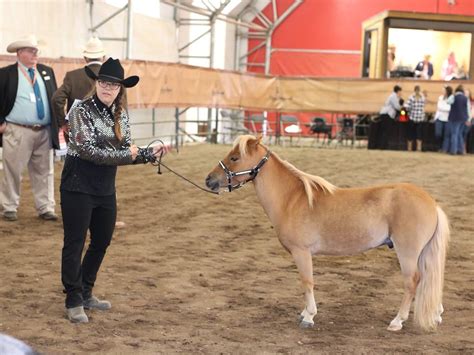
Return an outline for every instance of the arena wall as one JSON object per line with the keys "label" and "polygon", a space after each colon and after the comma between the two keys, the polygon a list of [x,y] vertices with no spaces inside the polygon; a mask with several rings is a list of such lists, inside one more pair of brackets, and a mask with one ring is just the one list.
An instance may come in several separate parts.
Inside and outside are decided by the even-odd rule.
{"label": "arena wall", "polygon": [[[383,11],[388,10],[466,15],[474,16],[474,0],[456,0],[452,6],[445,0],[426,0],[422,1],[402,0],[311,0],[304,2],[276,29],[272,38],[272,44],[274,51],[271,58],[270,73],[276,75],[331,77],[360,77],[361,41],[362,22]],[[277,0],[278,14],[283,13],[295,0]],[[264,48],[249,57],[249,62],[264,62]],[[271,3],[263,11],[268,18],[274,18]],[[251,66],[248,71],[263,73],[263,68]],[[249,40],[249,51],[260,42]]]}

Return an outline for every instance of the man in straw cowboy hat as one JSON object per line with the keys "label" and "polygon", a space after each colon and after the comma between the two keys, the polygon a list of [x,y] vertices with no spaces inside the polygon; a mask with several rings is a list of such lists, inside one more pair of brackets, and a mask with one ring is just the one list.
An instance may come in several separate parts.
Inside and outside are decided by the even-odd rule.
{"label": "man in straw cowboy hat", "polygon": [[[75,100],[81,100],[94,88],[94,81],[86,75],[85,68],[81,67],[82,68],[67,72],[64,78],[63,83],[53,95],[52,100],[53,109],[55,116],[58,120],[60,125],[63,129],[67,130],[67,123],[65,120],[65,113],[69,111]],[[83,49],[83,56],[87,66],[95,73],[97,74],[101,66],[105,59],[105,54],[102,42],[96,37],[91,37]]]}
{"label": "man in straw cowboy hat", "polygon": [[0,68],[0,133],[3,133],[3,159],[4,171],[0,194],[0,199],[3,209],[3,218],[8,221],[17,221],[17,211],[20,200],[20,189],[22,172],[28,167],[36,209],[40,218],[54,221],[58,219],[54,211],[55,204],[54,197],[54,176],[53,153],[52,148],[59,149],[58,125],[52,113],[51,104],[51,98],[57,87],[55,76],[52,68],[38,63],[39,44],[34,34],[9,44],[6,51],[17,54],[17,63]]}

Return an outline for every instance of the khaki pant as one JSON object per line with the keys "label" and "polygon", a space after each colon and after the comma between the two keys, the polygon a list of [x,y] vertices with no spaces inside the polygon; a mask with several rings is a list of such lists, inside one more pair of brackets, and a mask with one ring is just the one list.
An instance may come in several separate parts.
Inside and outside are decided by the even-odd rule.
{"label": "khaki pant", "polygon": [[20,191],[22,175],[26,167],[28,168],[32,190],[34,196],[35,206],[39,215],[48,212],[54,212],[55,201],[54,198],[54,166],[53,153],[50,136],[50,128],[48,127],[38,131],[33,131],[32,129],[13,124],[7,123],[6,129],[3,135],[3,167],[4,173],[0,193],[0,201],[3,207],[4,212],[9,211],[16,212],[18,208],[20,200]]}

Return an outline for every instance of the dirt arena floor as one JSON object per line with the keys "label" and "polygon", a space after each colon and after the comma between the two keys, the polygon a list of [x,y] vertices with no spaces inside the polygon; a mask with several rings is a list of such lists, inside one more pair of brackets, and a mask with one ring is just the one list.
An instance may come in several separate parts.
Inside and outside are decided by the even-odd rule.
{"label": "dirt arena floor", "polygon": [[[302,170],[320,176],[341,187],[363,186],[391,182],[411,182],[422,186],[438,200],[451,220],[452,236],[447,263],[443,323],[436,333],[427,334],[417,328],[410,317],[402,331],[393,334],[385,329],[396,313],[402,296],[402,283],[397,260],[393,251],[383,247],[354,257],[314,257],[315,294],[319,312],[313,329],[298,329],[296,319],[305,305],[298,275],[291,258],[280,245],[270,224],[256,198],[251,184],[237,191],[216,196],[202,192],[167,172],[160,176],[152,166],[128,166],[120,168],[117,183],[120,219],[126,223],[126,228],[117,230],[99,274],[95,294],[112,302],[113,308],[110,312],[89,312],[90,324],[74,325],[65,319],[60,271],[60,259],[62,244],[62,226],[60,222],[45,222],[38,219],[32,206],[32,194],[26,177],[17,223],[0,220],[0,331],[20,339],[44,354],[102,353],[106,354],[197,353],[215,354],[408,353],[439,354],[474,353],[474,156],[450,156],[434,153],[385,152],[359,149],[273,148],[276,152]],[[166,164],[201,184],[209,171],[228,150],[229,146],[199,145],[184,147],[179,154],[171,153],[165,159]],[[56,163],[57,189],[62,163]]]}

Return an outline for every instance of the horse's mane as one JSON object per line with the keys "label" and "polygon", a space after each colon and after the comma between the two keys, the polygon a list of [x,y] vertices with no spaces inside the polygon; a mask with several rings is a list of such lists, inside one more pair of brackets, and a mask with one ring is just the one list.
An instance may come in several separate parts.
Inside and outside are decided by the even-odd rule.
{"label": "horse's mane", "polygon": [[306,173],[298,169],[293,165],[287,161],[283,160],[276,154],[272,151],[272,155],[284,166],[292,173],[301,180],[304,186],[310,208],[312,208],[315,197],[314,193],[314,189],[317,189],[324,193],[333,194],[337,187],[329,182],[324,178]]}
{"label": "horse's mane", "polygon": [[[337,188],[337,187],[326,180],[324,178],[306,173],[298,169],[293,165],[287,161],[281,159],[276,153],[272,152],[272,156],[274,157],[284,166],[292,173],[301,180],[304,186],[305,190],[308,200],[309,205],[312,209],[314,198],[314,189],[318,189],[324,193],[333,194]],[[256,138],[250,135],[244,135],[236,139],[234,143],[234,148],[238,145],[242,158],[248,153],[247,145],[248,147],[248,141]],[[265,149],[269,149],[262,144],[261,144]]]}
{"label": "horse's mane", "polygon": [[239,150],[242,157],[244,157],[247,155],[248,151],[247,147],[248,145],[248,141],[251,140],[256,140],[256,137],[255,137],[251,135],[243,135],[236,138],[233,145],[233,148],[235,148],[238,146],[239,146]]}

